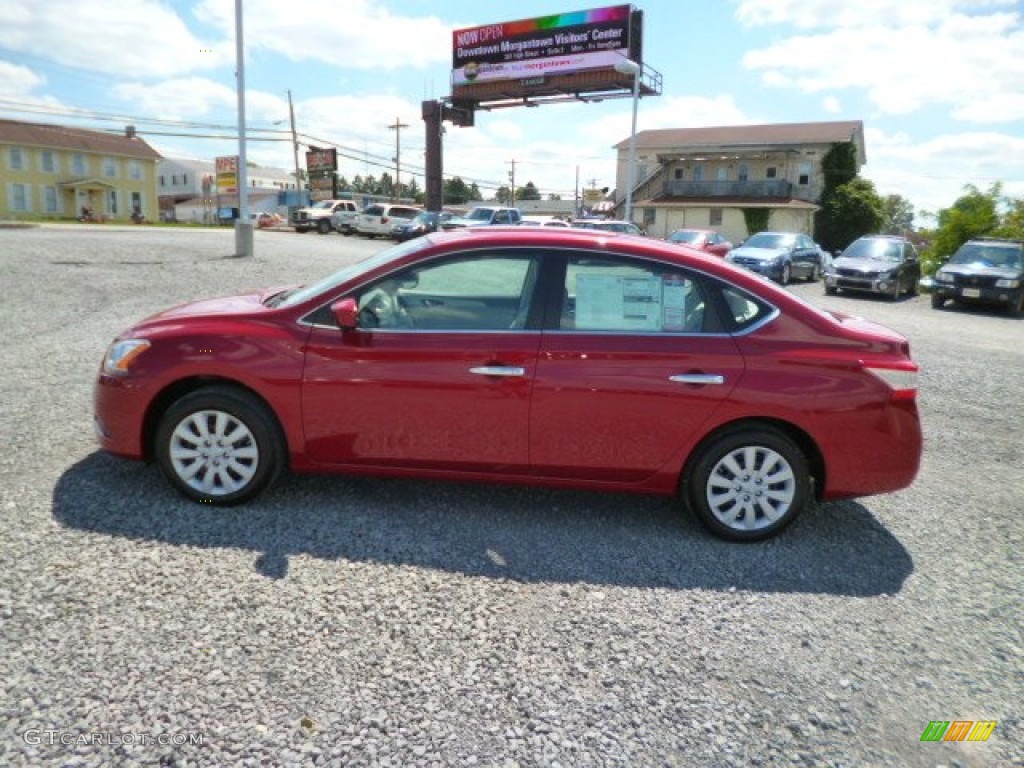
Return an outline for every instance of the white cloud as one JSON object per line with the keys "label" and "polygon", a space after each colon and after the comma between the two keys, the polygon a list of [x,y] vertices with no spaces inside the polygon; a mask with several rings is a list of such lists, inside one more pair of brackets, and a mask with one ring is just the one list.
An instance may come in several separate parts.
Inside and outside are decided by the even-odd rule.
{"label": "white cloud", "polygon": [[[751,0],[738,8],[736,16],[750,24],[787,23],[806,28],[827,28],[823,31],[788,37],[766,47],[746,52],[741,62],[746,68],[759,71],[766,86],[793,88],[808,93],[846,89],[861,89],[881,114],[909,114],[929,105],[945,105],[954,119],[978,123],[1009,122],[1024,118],[1024,31],[1019,13],[991,11],[992,6],[1009,6],[1007,2],[887,2],[875,0],[856,6],[835,6],[831,3],[766,2]],[[990,11],[969,15],[956,9]]]}
{"label": "white cloud", "polygon": [[866,128],[869,163],[863,168],[863,175],[873,180],[880,194],[900,194],[912,202],[918,211],[925,210],[933,212],[950,206],[962,193],[968,183],[986,191],[995,182],[1003,183],[1003,193],[1015,197],[1024,197],[1024,137],[990,131],[967,132],[942,135],[923,142],[902,133],[889,134],[876,129]]}
{"label": "white cloud", "polygon": [[[295,61],[311,60],[346,68],[377,71],[425,67],[450,60],[452,27],[433,16],[395,16],[379,3],[366,0],[346,0],[342,3],[319,0],[245,0],[243,21],[245,43],[248,55],[258,55],[261,49],[279,54]],[[203,0],[195,10],[196,18],[219,27],[225,36],[234,39],[234,4],[229,0]]]}
{"label": "white cloud", "polygon": [[45,85],[46,79],[29,68],[6,61],[0,59],[0,97],[13,98],[23,98],[28,96],[37,89]]}
{"label": "white cloud", "polygon": [[158,0],[107,0],[102,3],[86,3],[78,0],[5,0],[0,31],[0,48],[54,61],[64,66],[114,75],[141,77],[168,77],[186,72],[215,68],[233,55],[227,43],[201,40],[192,34],[179,16],[165,3]]}
{"label": "white cloud", "polygon": [[835,114],[841,112],[842,108],[838,99],[833,96],[826,96],[822,101],[822,108],[826,113]]}

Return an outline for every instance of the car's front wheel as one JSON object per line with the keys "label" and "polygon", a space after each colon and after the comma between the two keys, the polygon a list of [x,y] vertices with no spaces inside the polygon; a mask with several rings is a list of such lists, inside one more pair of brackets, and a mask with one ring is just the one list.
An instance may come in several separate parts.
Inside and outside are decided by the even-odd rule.
{"label": "car's front wheel", "polygon": [[328,234],[332,228],[330,222],[322,218],[317,225],[317,230],[319,234]]}
{"label": "car's front wheel", "polygon": [[946,301],[945,297],[934,292],[931,296],[931,305],[933,309],[943,309]]}
{"label": "car's front wheel", "polygon": [[798,516],[806,505],[810,491],[810,476],[807,459],[792,440],[777,430],[767,427],[730,431],[714,439],[701,450],[692,464],[685,483],[686,500],[703,524],[716,535],[736,541],[756,541],[778,534]]}
{"label": "car's front wheel", "polygon": [[784,286],[789,284],[791,280],[792,273],[792,269],[790,263],[786,262],[782,267],[780,279],[780,284]]}
{"label": "car's front wheel", "polygon": [[276,422],[263,403],[247,392],[229,387],[211,386],[194,391],[177,400],[163,415],[156,432],[155,455],[164,475],[185,496],[195,501],[224,505],[240,504],[253,498],[273,480],[283,465],[283,442]]}

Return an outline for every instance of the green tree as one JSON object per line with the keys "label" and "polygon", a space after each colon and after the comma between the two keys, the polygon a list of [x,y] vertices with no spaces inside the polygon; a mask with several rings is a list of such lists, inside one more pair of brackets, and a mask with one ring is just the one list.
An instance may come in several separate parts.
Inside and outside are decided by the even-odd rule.
{"label": "green tree", "polygon": [[915,212],[912,204],[900,195],[896,194],[890,194],[883,199],[883,221],[880,230],[884,234],[902,235],[912,230]]}
{"label": "green tree", "polygon": [[541,196],[539,191],[532,181],[528,181],[525,186],[518,188],[515,196],[517,200],[540,200]]}
{"label": "green tree", "polygon": [[511,199],[511,191],[508,186],[502,185],[496,191],[494,199],[503,204],[508,204]]}
{"label": "green tree", "polygon": [[828,199],[822,202],[822,218],[828,222],[827,232],[819,234],[819,243],[828,250],[836,250],[844,248],[857,238],[865,234],[879,231],[883,221],[883,203],[870,180],[857,177],[835,189]]}
{"label": "green tree", "polygon": [[950,208],[940,210],[938,214],[938,226],[929,252],[934,258],[943,261],[955,252],[959,246],[971,238],[992,234],[1000,224],[997,208],[1002,187],[997,181],[988,192],[983,192],[973,185],[969,184],[964,187],[965,194],[956,200]]}
{"label": "green tree", "polygon": [[[858,232],[850,239],[846,239],[850,231],[849,222],[844,220],[844,210],[849,200],[836,200],[840,189],[857,179],[857,156],[856,145],[852,142],[834,143],[822,159],[821,168],[824,181],[822,194],[819,202],[821,206],[815,217],[815,239],[826,249],[832,251],[842,248],[858,236],[873,231],[878,231],[879,221],[872,228]],[[880,199],[878,208],[882,209]]]}
{"label": "green tree", "polygon": [[445,180],[443,186],[443,203],[451,205],[461,205],[472,199],[479,199],[473,196],[474,184],[472,188],[467,186],[466,184],[460,177],[456,176]]}

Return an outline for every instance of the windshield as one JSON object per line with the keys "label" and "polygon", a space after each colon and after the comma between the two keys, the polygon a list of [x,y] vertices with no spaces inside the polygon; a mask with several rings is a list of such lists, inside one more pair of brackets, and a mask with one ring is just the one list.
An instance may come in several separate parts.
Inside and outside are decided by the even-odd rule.
{"label": "windshield", "polygon": [[490,220],[492,213],[492,209],[486,208],[476,208],[470,212],[467,218],[474,220]]}
{"label": "windshield", "polygon": [[311,207],[314,209],[328,209],[333,206],[333,202],[329,200],[325,200],[314,203]]}
{"label": "windshield", "polygon": [[691,244],[703,242],[703,234],[697,231],[678,231],[672,233],[669,238],[672,242],[681,243],[686,243]]}
{"label": "windshield", "polygon": [[969,243],[962,246],[948,262],[952,264],[978,264],[991,267],[1022,268],[1022,253],[1024,253],[1024,246],[997,244],[983,244]]}
{"label": "windshield", "polygon": [[770,249],[777,248],[786,248],[792,246],[795,240],[795,235],[790,234],[770,233],[762,233],[753,234],[744,244],[745,247]]}
{"label": "windshield", "polygon": [[316,282],[298,289],[276,298],[275,306],[282,307],[294,306],[320,294],[327,292],[364,272],[370,271],[407,255],[412,252],[426,248],[430,241],[426,236],[407,241],[385,250],[371,257],[345,267],[338,271],[327,276]]}
{"label": "windshield", "polygon": [[898,241],[868,238],[855,240],[843,253],[841,257],[870,259],[897,262],[902,261],[902,243]]}

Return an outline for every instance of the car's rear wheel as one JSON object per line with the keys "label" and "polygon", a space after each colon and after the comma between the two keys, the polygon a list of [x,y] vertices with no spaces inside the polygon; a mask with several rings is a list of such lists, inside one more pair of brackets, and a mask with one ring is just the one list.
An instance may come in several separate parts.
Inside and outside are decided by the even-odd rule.
{"label": "car's rear wheel", "polygon": [[705,526],[718,536],[737,541],[756,541],[778,534],[800,514],[809,499],[810,477],[807,459],[793,441],[777,430],[767,427],[728,432],[714,439],[702,449],[691,466],[685,485],[688,503]]}
{"label": "car's rear wheel", "polygon": [[247,392],[229,387],[213,386],[200,389],[181,397],[165,413],[156,431],[155,453],[161,469],[172,485],[187,497],[195,501],[220,505],[242,504],[254,497],[272,481],[283,465],[283,442],[276,422],[263,403]]}

